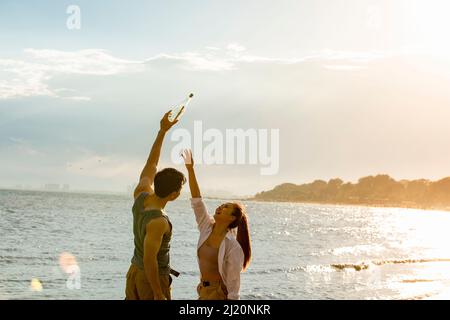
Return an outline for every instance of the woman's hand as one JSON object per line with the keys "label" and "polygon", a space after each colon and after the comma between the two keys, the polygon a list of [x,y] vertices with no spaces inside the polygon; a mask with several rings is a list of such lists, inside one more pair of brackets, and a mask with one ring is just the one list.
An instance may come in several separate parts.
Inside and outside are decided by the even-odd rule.
{"label": "woman's hand", "polygon": [[185,163],[186,168],[188,169],[192,169],[194,165],[194,159],[193,161],[192,151],[189,149],[184,149],[181,154],[181,156],[183,159]]}
{"label": "woman's hand", "polygon": [[176,119],[172,122],[169,120],[169,116],[171,112],[172,111],[168,111],[161,120],[160,123],[160,130],[164,132],[166,132],[170,130],[172,126],[174,126],[180,120]]}

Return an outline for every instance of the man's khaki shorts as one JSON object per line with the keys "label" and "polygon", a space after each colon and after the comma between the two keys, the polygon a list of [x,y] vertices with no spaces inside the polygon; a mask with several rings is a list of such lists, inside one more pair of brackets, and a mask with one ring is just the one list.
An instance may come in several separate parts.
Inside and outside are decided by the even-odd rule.
{"label": "man's khaki shorts", "polygon": [[[145,272],[133,264],[132,263],[126,277],[126,300],[154,300],[153,290],[145,275]],[[171,300],[171,284],[172,280],[170,275],[160,275],[160,283],[162,291],[167,300]]]}

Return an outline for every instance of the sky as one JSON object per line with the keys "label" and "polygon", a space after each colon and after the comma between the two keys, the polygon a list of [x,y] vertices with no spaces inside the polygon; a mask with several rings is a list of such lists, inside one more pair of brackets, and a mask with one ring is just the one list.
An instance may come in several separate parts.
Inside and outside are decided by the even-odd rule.
{"label": "sky", "polygon": [[[339,177],[352,182],[363,176],[385,173],[397,179],[427,178],[433,180],[449,176],[450,150],[450,89],[450,45],[447,40],[450,23],[446,17],[450,4],[442,0],[383,0],[237,1],[135,1],[128,3],[119,0],[22,2],[2,0],[0,4],[0,187],[30,186],[39,188],[48,183],[69,184],[74,190],[124,191],[137,180],[158,129],[161,116],[190,92],[196,96],[176,127],[193,133],[194,121],[201,121],[204,129],[216,129],[224,133],[229,129],[279,130],[279,171],[272,175],[261,175],[261,164],[198,165],[198,178],[203,189],[237,195],[250,195],[285,182],[302,183]],[[176,143],[169,132],[163,148],[160,167],[171,166],[183,170],[183,166],[173,163],[170,154]],[[67,29],[67,7],[77,4],[81,13],[80,29]]]}

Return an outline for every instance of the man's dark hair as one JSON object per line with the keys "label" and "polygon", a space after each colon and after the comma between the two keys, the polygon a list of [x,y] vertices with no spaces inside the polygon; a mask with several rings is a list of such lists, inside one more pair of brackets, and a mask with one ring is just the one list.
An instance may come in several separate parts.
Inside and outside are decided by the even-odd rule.
{"label": "man's dark hair", "polygon": [[171,194],[171,193],[180,191],[182,187],[186,182],[186,179],[183,173],[173,168],[167,168],[162,170],[157,173],[154,180],[155,194],[160,198],[164,198]]}

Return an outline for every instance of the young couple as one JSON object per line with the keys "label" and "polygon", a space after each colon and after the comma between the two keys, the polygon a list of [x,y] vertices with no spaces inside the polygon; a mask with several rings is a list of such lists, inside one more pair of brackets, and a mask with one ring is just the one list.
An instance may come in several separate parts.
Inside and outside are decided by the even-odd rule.
{"label": "young couple", "polygon": [[[184,174],[174,168],[167,168],[158,172],[157,167],[164,136],[177,121],[169,122],[169,111],[160,122],[160,128],[146,164],[140,176],[139,183],[134,192],[134,204],[132,208],[133,217],[134,253],[127,276],[126,285],[126,300],[171,300],[171,274],[178,275],[170,266],[170,245],[172,234],[172,225],[168,216],[164,210],[167,202],[177,199],[186,180]],[[200,272],[200,282],[197,287],[198,296],[200,300],[237,300],[240,296],[240,273],[248,267],[251,257],[251,245],[247,217],[243,207],[237,203],[226,203],[221,205],[216,209],[213,218],[209,215],[202,198],[195,174],[192,153],[188,149],[182,153],[188,173],[191,196],[191,205],[194,212],[200,234],[197,249],[197,255]]]}

